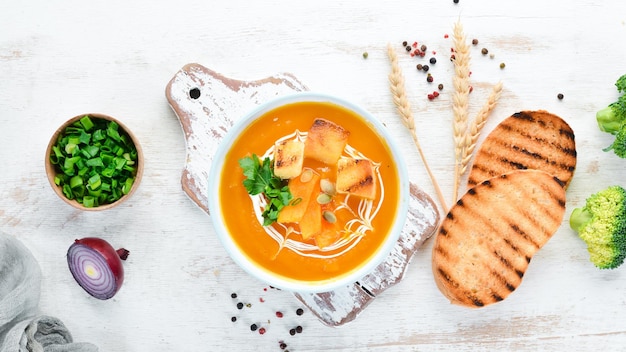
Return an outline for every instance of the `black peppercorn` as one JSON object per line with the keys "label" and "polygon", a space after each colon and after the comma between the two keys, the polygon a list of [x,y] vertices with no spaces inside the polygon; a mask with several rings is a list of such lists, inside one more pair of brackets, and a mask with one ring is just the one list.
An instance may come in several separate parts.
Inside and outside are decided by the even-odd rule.
{"label": "black peppercorn", "polygon": [[295,329],[296,333],[302,333],[303,328],[301,327],[303,326],[297,326]]}
{"label": "black peppercorn", "polygon": [[435,57],[431,57],[429,61],[431,65],[432,64],[435,64],[437,61]]}
{"label": "black peppercorn", "polygon": [[412,47],[408,45],[405,47],[405,48],[407,52],[410,52],[412,49]]}
{"label": "black peppercorn", "polygon": [[426,72],[429,70],[429,66],[427,65],[423,65],[422,68],[423,71]]}
{"label": "black peppercorn", "polygon": [[405,47],[409,44],[408,43],[407,41],[403,41],[402,44],[403,47]]}
{"label": "black peppercorn", "polygon": [[244,305],[242,302],[238,302],[237,304],[237,308],[239,309],[243,309]]}
{"label": "black peppercorn", "polygon": [[237,317],[233,316],[232,318],[231,316],[231,321],[234,322],[238,321],[237,320]]}
{"label": "black peppercorn", "polygon": [[298,308],[296,311],[296,314],[299,316],[301,316],[304,312],[302,308]]}
{"label": "black peppercorn", "polygon": [[232,299],[237,298],[237,294],[236,293],[232,293],[231,296],[231,298],[234,298]]}
{"label": "black peppercorn", "polygon": [[289,330],[289,334],[292,336],[294,336],[296,333],[296,329],[293,328]]}
{"label": "black peppercorn", "polygon": [[565,97],[564,96],[562,93],[559,93],[557,96],[558,99],[561,100]]}
{"label": "black peppercorn", "polygon": [[251,332],[252,331],[256,331],[258,327],[256,324],[252,324],[250,327]]}

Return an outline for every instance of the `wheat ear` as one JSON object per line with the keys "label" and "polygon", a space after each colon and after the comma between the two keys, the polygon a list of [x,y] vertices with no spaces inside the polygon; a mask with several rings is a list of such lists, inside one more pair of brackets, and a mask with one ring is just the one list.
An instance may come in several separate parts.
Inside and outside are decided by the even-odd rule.
{"label": "wheat ear", "polygon": [[458,190],[461,176],[462,160],[466,146],[466,140],[465,136],[468,128],[469,93],[470,89],[469,79],[470,71],[470,58],[469,49],[463,29],[459,19],[455,24],[453,30],[454,56],[455,54],[453,85],[454,91],[452,99],[453,105],[453,133],[455,161],[454,170],[453,200],[456,201],[458,197]]}
{"label": "wheat ear", "polygon": [[397,55],[391,44],[388,44],[387,52],[391,63],[391,72],[388,77],[390,84],[390,90],[392,94],[394,105],[395,105],[404,125],[407,127],[418,150],[420,156],[437,194],[439,202],[445,214],[448,210],[442,192],[436,180],[429,167],[426,159],[419,142],[417,135],[413,116],[406,92],[404,78],[402,71],[399,65]]}
{"label": "wheat ear", "polygon": [[465,147],[463,150],[463,154],[461,162],[461,167],[460,174],[463,175],[466,171],[476,146],[481,131],[494,108],[502,92],[503,84],[499,81],[493,88],[486,102],[481,108],[474,119],[469,125],[465,140]]}

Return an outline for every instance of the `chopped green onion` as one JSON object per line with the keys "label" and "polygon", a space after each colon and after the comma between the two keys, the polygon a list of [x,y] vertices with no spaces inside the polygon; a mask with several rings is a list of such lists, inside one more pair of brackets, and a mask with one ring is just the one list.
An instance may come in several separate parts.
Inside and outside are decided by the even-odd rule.
{"label": "chopped green onion", "polygon": [[88,115],[87,115],[80,119],[80,122],[85,131],[90,131],[94,126],[94,124]]}
{"label": "chopped green onion", "polygon": [[50,152],[50,161],[55,167],[57,173],[54,178],[54,183],[62,188],[63,194],[69,199],[75,199],[86,207],[93,207],[114,202],[124,195],[129,193],[135,180],[137,170],[136,165],[138,158],[137,149],[130,138],[119,126],[116,122],[86,115],[73,124],[65,128]]}

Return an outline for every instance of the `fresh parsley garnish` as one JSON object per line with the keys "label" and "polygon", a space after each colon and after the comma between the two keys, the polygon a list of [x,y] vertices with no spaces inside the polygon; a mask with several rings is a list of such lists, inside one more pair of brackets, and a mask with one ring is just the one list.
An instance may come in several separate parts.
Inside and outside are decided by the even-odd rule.
{"label": "fresh parsley garnish", "polygon": [[254,195],[263,194],[267,200],[267,205],[262,214],[264,221],[263,226],[268,226],[278,220],[278,214],[283,207],[289,204],[293,197],[285,181],[274,175],[272,160],[267,156],[262,163],[256,154],[252,154],[252,156],[247,156],[239,160],[239,164],[243,171],[243,173],[246,178],[243,182],[243,184],[249,194]]}

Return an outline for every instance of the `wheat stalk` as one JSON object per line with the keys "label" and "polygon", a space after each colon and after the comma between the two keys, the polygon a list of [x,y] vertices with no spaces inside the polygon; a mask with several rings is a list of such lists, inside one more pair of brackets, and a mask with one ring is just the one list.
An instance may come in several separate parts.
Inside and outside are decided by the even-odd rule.
{"label": "wheat stalk", "polygon": [[388,77],[390,84],[390,89],[394,103],[405,127],[407,127],[418,150],[420,156],[437,194],[439,202],[445,214],[448,210],[444,198],[435,177],[432,173],[420,145],[417,135],[413,116],[406,92],[404,78],[402,71],[399,65],[397,55],[391,44],[388,44],[387,52],[391,63],[391,72]]}
{"label": "wheat stalk", "polygon": [[454,56],[455,54],[453,84],[454,92],[452,97],[453,105],[453,134],[455,159],[454,168],[454,180],[453,199],[455,202],[458,197],[458,189],[462,172],[462,161],[466,146],[466,132],[468,128],[469,95],[470,87],[469,81],[470,69],[470,58],[469,49],[463,29],[459,19],[455,24],[453,30]]}
{"label": "wheat stalk", "polygon": [[502,92],[503,84],[499,81],[493,88],[486,102],[481,108],[474,119],[469,125],[465,138],[465,148],[463,149],[463,153],[461,161],[461,166],[460,175],[464,174],[474,151],[481,131],[495,106]]}

